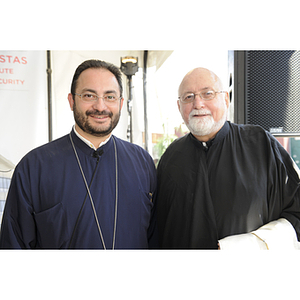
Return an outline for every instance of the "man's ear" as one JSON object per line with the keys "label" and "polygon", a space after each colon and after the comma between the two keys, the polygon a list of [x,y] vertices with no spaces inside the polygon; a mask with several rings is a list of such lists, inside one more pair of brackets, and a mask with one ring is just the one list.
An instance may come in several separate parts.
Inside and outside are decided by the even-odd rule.
{"label": "man's ear", "polygon": [[74,101],[73,96],[70,92],[68,95],[68,99],[71,110],[73,111]]}
{"label": "man's ear", "polygon": [[230,103],[229,94],[227,91],[225,94],[225,100],[227,108],[229,108]]}
{"label": "man's ear", "polygon": [[120,112],[122,108],[123,106],[124,100],[123,96],[120,101]]}
{"label": "man's ear", "polygon": [[180,100],[177,100],[177,105],[180,113]]}

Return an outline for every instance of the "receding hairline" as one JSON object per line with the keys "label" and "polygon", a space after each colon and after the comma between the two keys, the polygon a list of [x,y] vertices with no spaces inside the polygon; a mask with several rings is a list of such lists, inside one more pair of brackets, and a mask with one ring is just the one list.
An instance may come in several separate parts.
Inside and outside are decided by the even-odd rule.
{"label": "receding hairline", "polygon": [[122,76],[120,69],[118,67],[111,63],[96,59],[90,59],[83,62],[76,68],[71,84],[71,94],[73,95],[75,94],[75,90],[77,86],[77,82],[82,72],[89,69],[103,69],[108,71],[113,74],[116,79],[118,83],[121,97],[123,93]]}
{"label": "receding hairline", "polygon": [[200,67],[196,68],[195,68],[188,72],[183,78],[179,86],[178,91],[178,93],[179,97],[181,93],[180,92],[182,88],[183,83],[186,82],[191,75],[204,76],[202,75],[210,76],[216,83],[220,89],[223,89],[223,84],[220,78],[212,71],[206,68]]}

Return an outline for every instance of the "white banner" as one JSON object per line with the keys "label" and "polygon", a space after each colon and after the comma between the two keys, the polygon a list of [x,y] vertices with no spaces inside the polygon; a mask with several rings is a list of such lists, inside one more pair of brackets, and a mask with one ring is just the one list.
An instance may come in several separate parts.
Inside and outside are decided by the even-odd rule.
{"label": "white banner", "polygon": [[47,142],[48,140],[48,124],[47,101],[47,92],[46,51],[0,51],[0,148],[0,154],[16,165],[22,157],[29,151],[34,148]]}

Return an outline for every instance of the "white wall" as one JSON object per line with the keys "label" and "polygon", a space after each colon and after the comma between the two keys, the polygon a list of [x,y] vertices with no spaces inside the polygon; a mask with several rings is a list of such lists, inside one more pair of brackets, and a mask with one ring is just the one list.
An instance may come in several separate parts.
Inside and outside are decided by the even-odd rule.
{"label": "white wall", "polygon": [[47,108],[46,51],[0,51],[0,150],[0,154],[14,164],[15,164],[29,151],[33,148],[47,142],[48,138],[48,131]]}

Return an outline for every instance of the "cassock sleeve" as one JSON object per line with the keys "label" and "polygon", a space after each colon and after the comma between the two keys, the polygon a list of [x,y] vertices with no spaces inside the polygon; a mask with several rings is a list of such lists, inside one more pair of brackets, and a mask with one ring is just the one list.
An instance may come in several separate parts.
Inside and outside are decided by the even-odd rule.
{"label": "cassock sleeve", "polygon": [[275,151],[276,161],[281,174],[281,179],[273,183],[275,185],[280,185],[280,189],[283,196],[282,204],[273,193],[273,197],[277,200],[275,205],[282,205],[280,216],[277,220],[274,220],[249,233],[229,236],[219,240],[220,249],[227,250],[259,249],[282,250],[290,250],[295,249],[300,250],[300,244],[298,240],[300,236],[300,200],[299,183],[300,173],[299,169],[288,153],[283,148],[272,136],[271,138]]}
{"label": "cassock sleeve", "polygon": [[300,250],[300,243],[298,242],[296,233],[293,227],[286,219],[281,218],[277,220],[264,225],[258,229],[250,233],[235,235],[224,238],[219,241],[220,249],[223,250]]}

